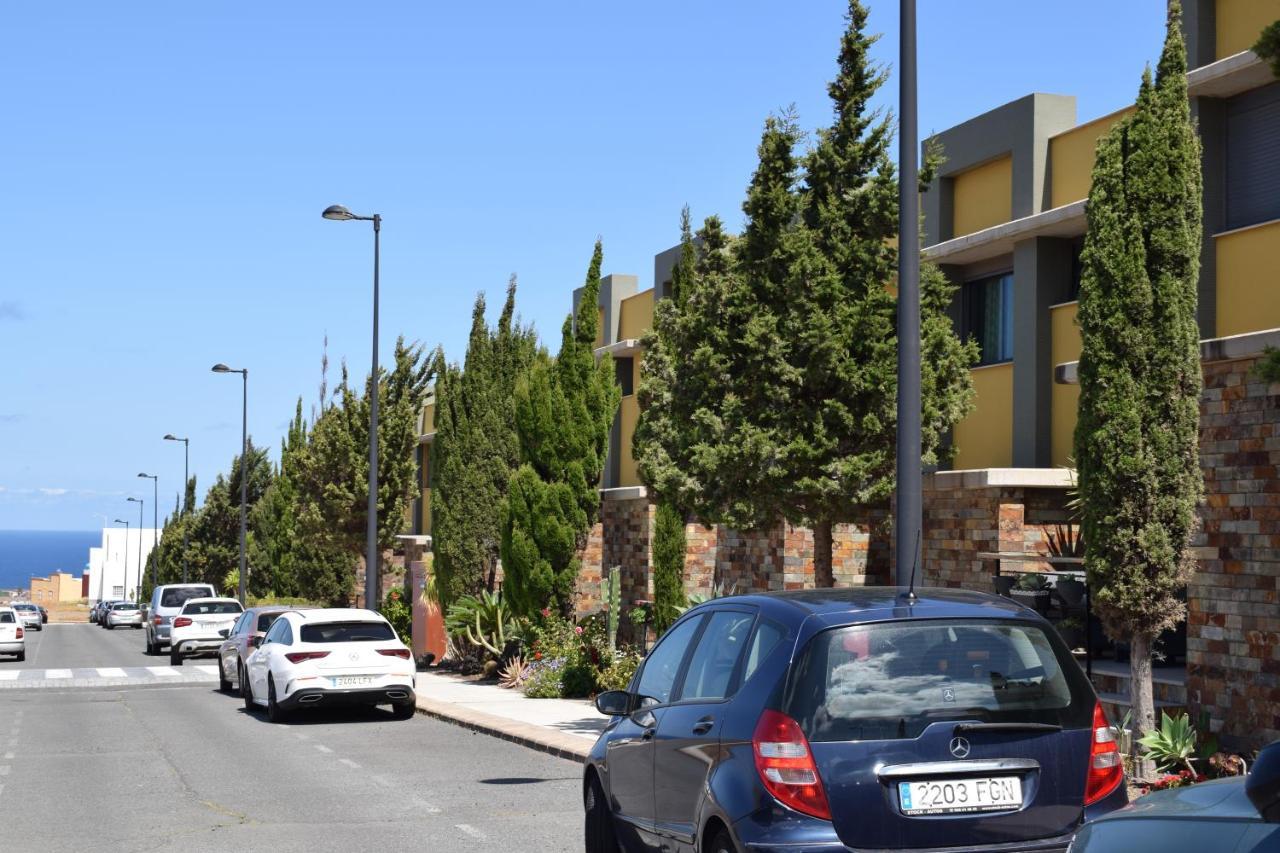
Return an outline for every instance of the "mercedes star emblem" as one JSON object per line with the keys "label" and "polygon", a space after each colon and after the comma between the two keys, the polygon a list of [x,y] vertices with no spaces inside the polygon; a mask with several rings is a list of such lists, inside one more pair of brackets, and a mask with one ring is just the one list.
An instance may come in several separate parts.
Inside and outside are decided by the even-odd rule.
{"label": "mercedes star emblem", "polygon": [[970,753],[970,744],[966,738],[957,736],[951,739],[949,747],[951,754],[955,757],[961,759],[966,758]]}

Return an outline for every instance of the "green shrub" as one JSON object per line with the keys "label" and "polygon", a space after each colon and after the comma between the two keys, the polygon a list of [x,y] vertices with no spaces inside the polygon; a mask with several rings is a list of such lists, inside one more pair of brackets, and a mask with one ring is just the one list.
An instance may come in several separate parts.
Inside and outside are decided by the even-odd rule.
{"label": "green shrub", "polygon": [[1025,572],[1020,575],[1015,583],[1014,588],[1021,591],[1041,591],[1049,589],[1049,583],[1046,577],[1042,573],[1036,572]]}
{"label": "green shrub", "polygon": [[562,678],[565,662],[563,658],[536,659],[530,666],[530,672],[524,685],[525,696],[531,698],[560,698],[563,693]]}
{"label": "green shrub", "polygon": [[684,576],[686,545],[684,517],[675,507],[665,501],[658,504],[655,514],[652,552],[654,595],[654,628],[660,634],[677,619],[686,603],[684,588]]}
{"label": "green shrub", "polygon": [[1280,78],[1280,20],[1277,20],[1263,30],[1258,41],[1252,48],[1253,52],[1264,60],[1270,62],[1273,73]]}
{"label": "green shrub", "polygon": [[597,677],[597,685],[601,691],[627,689],[633,676],[643,659],[641,655],[635,652],[620,652],[609,667],[601,671]]}
{"label": "green shrub", "polygon": [[598,691],[597,679],[598,669],[584,658],[567,663],[561,674],[561,696],[565,698],[584,698],[594,694]]}
{"label": "green shrub", "polygon": [[1265,347],[1262,357],[1255,364],[1252,371],[1254,375],[1266,382],[1271,383],[1280,382],[1280,350],[1272,347]]}
{"label": "green shrub", "polygon": [[382,614],[390,623],[401,640],[407,645],[412,646],[412,608],[401,589],[393,589],[387,592],[383,603]]}

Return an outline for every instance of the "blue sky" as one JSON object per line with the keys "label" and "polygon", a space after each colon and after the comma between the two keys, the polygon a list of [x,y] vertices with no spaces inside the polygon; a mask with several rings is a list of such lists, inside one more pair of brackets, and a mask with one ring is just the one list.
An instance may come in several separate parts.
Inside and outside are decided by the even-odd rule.
{"label": "blue sky", "polygon": [[[290,3],[46,2],[7,5],[0,15],[0,76],[5,82],[5,131],[0,147],[0,528],[87,529],[134,509],[125,495],[152,496],[138,471],[159,472],[162,511],[172,508],[182,475],[182,446],[160,440],[167,431],[189,435],[201,493],[239,448],[240,379],[208,372],[217,360],[250,368],[249,431],[275,447],[299,394],[309,407],[316,398],[322,342],[327,334],[333,377],[343,357],[362,375],[369,361],[371,235],[367,223],[326,223],[318,213],[331,202],[383,216],[383,359],[398,333],[461,357],[475,293],[485,290],[495,311],[510,272],[520,275],[519,310],[554,344],[574,286],[580,284],[596,235],[604,239],[606,272],[635,273],[649,287],[654,253],[676,242],[679,208],[688,203],[697,219],[719,212],[734,228],[765,115],[794,102],[806,127],[820,127],[831,115],[826,95],[846,5],[838,0],[704,2]],[[920,126],[937,131],[1032,91],[1075,94],[1081,122],[1129,103],[1143,65],[1157,56],[1165,1],[920,0]],[[897,61],[897,2],[871,3],[880,62]],[[896,81],[879,98],[892,108]]]}

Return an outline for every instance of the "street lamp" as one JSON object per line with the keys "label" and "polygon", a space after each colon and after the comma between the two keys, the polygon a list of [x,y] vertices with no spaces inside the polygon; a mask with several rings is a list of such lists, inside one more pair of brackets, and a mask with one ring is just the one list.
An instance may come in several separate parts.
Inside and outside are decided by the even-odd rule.
{"label": "street lamp", "polygon": [[247,456],[247,368],[233,369],[222,363],[218,363],[211,368],[212,372],[225,374],[238,373],[242,375],[243,398],[242,405],[242,451],[240,456],[241,467],[240,524],[238,598],[242,606],[246,600],[246,587],[247,577],[246,554],[247,510],[246,504],[247,496],[248,463]]}
{"label": "street lamp", "polygon": [[[126,528],[125,551],[123,562],[122,575],[122,589],[127,599],[127,555],[129,540],[129,534],[130,522],[120,519],[115,519],[113,523],[124,524]],[[133,497],[128,500],[135,500]]]}
{"label": "street lamp", "polygon": [[901,587],[910,587],[919,552],[922,521],[920,315],[919,267],[917,78],[916,61],[916,0],[900,0],[899,213],[899,281],[898,301],[897,418],[895,536],[897,559],[894,583]]}
{"label": "street lamp", "polygon": [[[151,475],[144,473],[139,473],[138,478],[148,478],[153,480],[153,551],[151,555],[153,568],[152,574],[153,588],[158,585],[158,555],[156,551],[158,544],[159,529],[158,522],[158,475]],[[139,590],[141,583],[141,576],[139,582]],[[141,538],[140,540],[140,551],[141,549]]]}
{"label": "street lamp", "polygon": [[137,560],[137,573],[138,583],[136,589],[140,592],[141,581],[142,577],[142,560],[141,556],[142,546],[141,532],[143,528],[143,515],[145,506],[145,502],[142,498],[128,497],[127,501],[139,503],[139,546]]}
{"label": "street lamp", "polygon": [[[179,438],[171,434],[166,434],[162,439],[172,441],[181,441],[184,445],[184,476],[182,498],[180,505],[180,512],[184,512],[189,481],[189,438]],[[183,574],[182,578],[184,584],[188,582],[188,558],[187,554],[188,538],[188,525],[183,523]]]}
{"label": "street lamp", "polygon": [[370,395],[369,484],[367,511],[367,545],[365,587],[366,608],[377,611],[379,570],[377,535],[378,455],[378,399],[379,395],[378,330],[380,243],[381,215],[363,216],[354,214],[342,205],[332,205],[321,212],[324,219],[338,221],[355,220],[372,221],[374,236],[372,358]]}

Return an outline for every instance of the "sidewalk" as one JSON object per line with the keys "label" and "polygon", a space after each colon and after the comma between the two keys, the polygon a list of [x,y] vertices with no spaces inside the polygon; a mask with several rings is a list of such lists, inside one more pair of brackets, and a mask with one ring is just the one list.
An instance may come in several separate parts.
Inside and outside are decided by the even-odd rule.
{"label": "sidewalk", "polygon": [[571,760],[584,760],[598,735],[609,721],[588,700],[552,699],[528,699],[519,689],[504,689],[492,683],[479,682],[452,674],[428,671],[417,673],[415,689],[418,709],[427,715]]}

